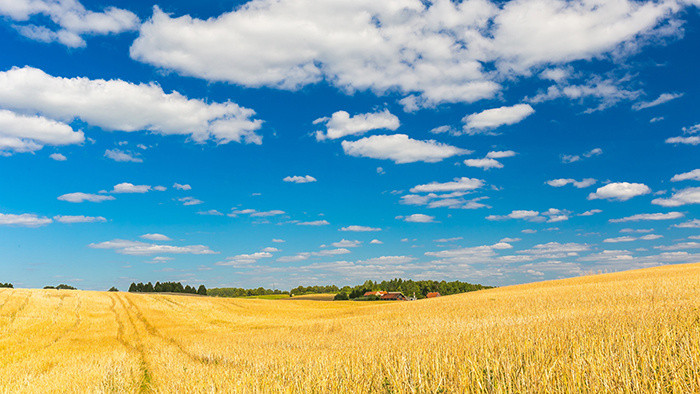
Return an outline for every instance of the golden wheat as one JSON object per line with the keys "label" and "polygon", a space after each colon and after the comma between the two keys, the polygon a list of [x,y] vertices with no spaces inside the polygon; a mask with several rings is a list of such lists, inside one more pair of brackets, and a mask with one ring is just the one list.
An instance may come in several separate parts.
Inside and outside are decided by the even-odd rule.
{"label": "golden wheat", "polygon": [[230,299],[166,295],[44,290],[0,290],[0,392],[400,392],[700,392],[700,264],[690,264],[514,286],[415,302],[380,303]]}

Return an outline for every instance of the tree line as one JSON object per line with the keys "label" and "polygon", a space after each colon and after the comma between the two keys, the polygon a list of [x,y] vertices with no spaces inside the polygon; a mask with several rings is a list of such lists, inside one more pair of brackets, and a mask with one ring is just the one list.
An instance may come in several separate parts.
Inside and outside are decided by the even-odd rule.
{"label": "tree line", "polygon": [[483,285],[457,281],[448,282],[444,281],[423,280],[419,281],[407,280],[398,278],[387,281],[377,282],[369,280],[360,285],[339,287],[335,285],[298,286],[288,291],[267,289],[260,287],[256,289],[234,288],[213,288],[208,290],[208,295],[222,297],[238,297],[259,296],[281,294],[287,294],[291,296],[309,294],[336,294],[336,299],[354,299],[362,297],[367,291],[376,291],[401,292],[407,296],[412,296],[415,292],[416,298],[425,298],[429,292],[438,292],[442,295],[447,295],[492,288]]}
{"label": "tree line", "polygon": [[289,294],[289,292],[287,291],[266,289],[262,287],[255,289],[233,288],[212,288],[208,290],[208,295],[212,296],[223,297],[242,297],[255,296],[274,295],[278,295]]}
{"label": "tree line", "polygon": [[14,288],[12,283],[0,283],[0,288]]}
{"label": "tree line", "polygon": [[130,292],[142,292],[153,293],[151,292],[159,293],[163,292],[170,293],[184,293],[204,295],[208,295],[208,291],[204,285],[201,285],[197,288],[188,285],[184,286],[179,282],[158,282],[154,285],[150,282],[144,284],[140,282],[136,284],[132,282],[128,290]]}
{"label": "tree line", "polygon": [[75,287],[64,284],[60,284],[57,286],[46,286],[42,289],[47,289],[66,290],[78,290]]}
{"label": "tree line", "polygon": [[443,295],[448,295],[468,292],[491,288],[493,287],[478,284],[474,284],[466,282],[454,281],[449,282],[445,281],[422,280],[418,281],[408,280],[398,278],[387,281],[377,282],[369,280],[365,281],[362,285],[358,285],[353,287],[347,286],[340,289],[335,298],[338,300],[356,299],[362,297],[366,292],[375,291],[400,292],[407,296],[411,296],[415,295],[418,299],[426,298],[427,294],[433,292],[437,292]]}

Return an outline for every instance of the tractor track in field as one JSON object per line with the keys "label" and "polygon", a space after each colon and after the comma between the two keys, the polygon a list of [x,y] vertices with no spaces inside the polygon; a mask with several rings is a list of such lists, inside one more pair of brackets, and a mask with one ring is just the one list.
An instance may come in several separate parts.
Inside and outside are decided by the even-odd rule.
{"label": "tractor track in field", "polygon": [[[81,322],[80,309],[81,309],[82,301],[78,293],[76,296],[76,305],[74,309],[75,320],[73,324],[63,330],[49,343],[39,348],[38,350],[44,350],[54,345],[67,336],[71,332],[76,330],[79,326]],[[58,311],[63,302],[63,298],[61,298],[56,314],[58,315]]]}
{"label": "tractor track in field", "polygon": [[[135,339],[133,344],[128,342],[124,337],[125,326],[122,322],[116,310],[115,304],[112,304],[112,310],[118,325],[117,340],[125,346],[138,354],[140,359],[141,377],[138,383],[138,389],[139,393],[149,393],[153,392],[153,378],[150,372],[145,350],[143,342],[141,338],[138,334],[138,329],[124,300],[126,297],[122,297],[118,295],[113,295],[115,296],[127,317],[129,323],[134,331]],[[129,302],[128,297],[127,302]]]}
{"label": "tractor track in field", "polygon": [[[8,327],[12,325],[16,319],[19,313],[26,308],[29,303],[32,294],[30,292],[25,298],[21,305],[14,311],[7,316],[9,316],[9,320],[1,327],[4,328]],[[6,305],[6,302],[5,304],[2,305]]]}
{"label": "tractor track in field", "polygon": [[127,301],[134,310],[137,318],[142,322],[149,334],[156,337],[165,342],[169,343],[177,348],[180,352],[193,361],[208,365],[211,364],[218,364],[221,360],[216,360],[194,354],[188,350],[180,343],[175,339],[162,334],[153,324],[151,324],[143,314],[139,307],[127,298]]}

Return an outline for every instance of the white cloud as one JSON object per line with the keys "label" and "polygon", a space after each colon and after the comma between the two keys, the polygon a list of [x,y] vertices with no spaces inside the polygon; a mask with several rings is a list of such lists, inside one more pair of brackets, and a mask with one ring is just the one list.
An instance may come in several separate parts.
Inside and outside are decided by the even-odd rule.
{"label": "white cloud", "polygon": [[659,198],[652,200],[652,204],[660,205],[666,207],[675,207],[690,204],[700,204],[700,187],[689,187],[676,192],[672,196],[668,198]]}
{"label": "white cloud", "polygon": [[346,154],[358,157],[366,157],[378,159],[388,159],[393,161],[398,164],[410,163],[420,161],[431,163],[439,162],[449,157],[471,153],[470,151],[442,143],[431,140],[424,141],[412,139],[404,134],[395,134],[393,135],[377,135],[366,137],[356,141],[342,141],[342,146]]}
{"label": "white cloud", "polygon": [[[619,57],[656,38],[677,33],[681,24],[667,23],[681,8],[676,1],[642,2],[623,0],[611,2],[515,1],[503,4],[482,0],[421,2],[406,0],[391,1],[343,0],[322,4],[309,0],[259,0],[244,4],[230,12],[204,20],[188,16],[171,17],[156,7],[152,18],[141,26],[140,34],[130,49],[131,58],[186,75],[254,87],[263,86],[291,89],[326,81],[346,91],[369,90],[379,93],[397,91],[407,95],[400,103],[409,111],[446,102],[470,102],[495,96],[500,89],[499,81],[537,72],[547,66],[556,66],[578,60],[586,60],[614,53]],[[494,68],[484,69],[483,64],[492,64]],[[171,34],[175,31],[189,34]]]}
{"label": "white cloud", "polygon": [[52,219],[45,217],[41,217],[37,215],[33,214],[22,214],[18,215],[14,214],[6,214],[0,213],[0,225],[18,226],[25,227],[40,227],[52,223]]}
{"label": "white cloud", "polygon": [[454,178],[454,181],[442,183],[437,182],[433,182],[426,184],[417,185],[409,190],[413,193],[448,192],[461,191],[468,191],[480,188],[484,185],[484,181],[476,178],[460,177],[462,178]]}
{"label": "white cloud", "polygon": [[59,153],[55,153],[48,156],[52,159],[56,161],[66,161],[67,159],[68,158],[64,155]]}
{"label": "white cloud", "polygon": [[360,135],[372,130],[384,129],[393,131],[397,129],[400,125],[399,119],[386,109],[380,112],[360,114],[355,115],[351,117],[347,111],[338,111],[332,114],[330,118],[321,118],[314,121],[314,124],[325,123],[327,129],[326,133],[319,131],[316,134],[317,140],[334,139],[342,138],[349,135]]}
{"label": "white cloud", "polygon": [[151,186],[147,185],[136,185],[126,182],[115,185],[111,193],[145,193],[151,190]]}
{"label": "white cloud", "polygon": [[603,212],[602,210],[598,209],[593,209],[584,212],[578,215],[581,216],[591,216],[595,214]]}
{"label": "white cloud", "polygon": [[700,144],[700,136],[695,136],[683,137],[680,136],[676,137],[672,137],[665,140],[666,143],[677,144],[697,145]]}
{"label": "white cloud", "polygon": [[272,239],[272,242],[277,243],[283,243],[286,241],[282,239]]}
{"label": "white cloud", "polygon": [[0,154],[4,154],[32,152],[40,150],[46,145],[58,146],[83,143],[84,139],[84,135],[82,131],[76,131],[68,124],[49,119],[42,116],[29,116],[16,113],[8,110],[0,109]]}
{"label": "white cloud", "polygon": [[647,186],[640,183],[614,182],[598,188],[595,193],[590,193],[588,197],[589,200],[598,199],[606,199],[620,201],[626,201],[634,197],[642,195],[649,194],[652,190]]}
{"label": "white cloud", "polygon": [[203,203],[204,202],[196,198],[189,196],[188,197],[178,198],[178,201],[183,203],[184,206],[198,205]]}
{"label": "white cloud", "polygon": [[485,110],[481,112],[466,116],[461,120],[464,124],[463,129],[465,133],[469,135],[480,134],[489,134],[488,130],[494,129],[504,125],[511,125],[519,122],[534,113],[534,109],[528,104],[519,104],[512,106],[506,106]]}
{"label": "white cloud", "polygon": [[700,219],[694,219],[687,222],[682,223],[674,225],[673,226],[673,227],[680,228],[700,228]]}
{"label": "white cloud", "polygon": [[192,187],[188,184],[184,184],[174,183],[173,186],[175,189],[180,190],[187,191],[192,189]]}
{"label": "white cloud", "polygon": [[115,197],[107,195],[91,194],[79,192],[74,193],[70,193],[59,196],[57,199],[61,201],[65,201],[75,203],[80,203],[85,201],[94,202],[100,202],[112,200],[115,200]]}
{"label": "white cloud", "polygon": [[383,242],[377,239],[374,239],[370,241],[370,244],[383,244]]}
{"label": "white cloud", "polygon": [[696,169],[689,172],[678,174],[672,177],[670,181],[674,182],[689,180],[693,180],[700,181],[700,169]]}
{"label": "white cloud", "polygon": [[564,221],[568,220],[571,213],[570,211],[553,208],[551,208],[546,211],[540,212],[532,210],[513,210],[509,215],[490,215],[486,217],[486,219],[492,221],[514,219],[520,219],[533,222],[546,222],[550,223]]}
{"label": "white cloud", "polygon": [[210,210],[197,212],[197,214],[201,215],[210,216],[224,216],[224,214],[217,210],[213,209]]}
{"label": "white cloud", "polygon": [[121,149],[112,149],[110,150],[106,150],[104,156],[115,161],[120,162],[133,162],[140,163],[144,161],[141,158],[135,157],[133,153],[120,150]]}
{"label": "white cloud", "polygon": [[65,215],[53,216],[53,218],[56,222],[65,223],[86,223],[107,222],[106,218],[101,216],[95,217],[79,215],[75,216]]}
{"label": "white cloud", "polygon": [[158,185],[159,186],[155,186],[154,185],[153,190],[158,191],[166,191],[167,189],[166,187]]}
{"label": "white cloud", "polygon": [[[215,263],[215,265],[224,266],[231,266],[235,267],[248,266],[252,265],[258,262],[258,260],[273,257],[273,254],[269,251],[262,250],[264,251],[247,254],[240,254],[232,257],[228,257],[225,261]],[[274,251],[277,252],[276,248]]]}
{"label": "white cloud", "polygon": [[666,213],[640,214],[638,214],[627,217],[616,219],[610,219],[609,221],[613,223],[626,222],[631,221],[654,220],[670,220],[679,218],[684,217],[684,214],[680,212],[670,212]]}
{"label": "white cloud", "polygon": [[169,237],[165,235],[157,233],[147,233],[149,234],[144,234],[140,236],[141,238],[153,241],[169,241],[173,240]]}
{"label": "white cloud", "polygon": [[98,249],[112,249],[121,254],[130,255],[172,254],[192,254],[197,255],[216,254],[217,252],[212,251],[209,247],[202,245],[178,246],[154,244],[127,240],[115,239],[115,240],[98,243],[94,243],[87,245],[91,248]]}
{"label": "white cloud", "polygon": [[571,163],[576,162],[581,160],[581,156],[585,157],[583,158],[588,158],[596,156],[601,155],[603,152],[601,148],[595,148],[590,151],[584,153],[580,155],[563,155],[562,154],[561,159],[563,163]]}
{"label": "white cloud", "polygon": [[656,246],[655,249],[666,250],[675,250],[692,249],[696,249],[700,248],[700,243],[698,242],[682,242],[672,245],[668,245]]}
{"label": "white cloud", "polygon": [[401,218],[406,222],[419,223],[430,223],[434,222],[435,217],[429,215],[421,214],[414,214],[404,217],[398,217]]}
{"label": "white cloud", "polygon": [[585,178],[581,181],[577,181],[574,179],[569,178],[563,179],[565,178],[556,179],[547,181],[547,184],[553,187],[561,187],[566,185],[571,184],[577,188],[585,188],[590,186],[596,183],[596,179],[592,178]]}
{"label": "white cloud", "polygon": [[682,97],[684,93],[663,93],[656,99],[652,101],[646,102],[638,102],[631,107],[636,111],[656,106],[678,98]]}
{"label": "white cloud", "polygon": [[231,102],[209,104],[202,100],[189,99],[177,92],[166,93],[156,84],[136,84],[120,80],[93,80],[86,78],[64,78],[51,76],[41,70],[27,66],[22,68],[14,67],[8,71],[0,72],[0,105],[12,110],[34,113],[61,121],[69,122],[75,119],[80,119],[90,125],[99,127],[105,130],[117,130],[129,132],[146,130],[165,135],[189,135],[196,143],[213,139],[220,143],[236,142],[261,143],[261,137],[254,132],[260,128],[261,120],[250,120],[255,112]]}
{"label": "white cloud", "polygon": [[512,157],[516,155],[516,152],[515,152],[511,150],[506,150],[508,151],[491,151],[487,153],[486,158],[491,158],[495,159]]}
{"label": "white cloud", "polygon": [[283,179],[284,182],[299,183],[306,183],[317,182],[316,178],[313,177],[309,175],[304,175],[306,176],[288,176]]}
{"label": "white cloud", "polygon": [[[72,48],[83,47],[87,45],[81,35],[101,35],[114,34],[136,29],[140,22],[138,17],[130,11],[114,7],[107,7],[102,12],[88,11],[78,0],[6,0],[0,2],[0,14],[10,18],[16,22],[23,23],[14,26],[21,34],[31,39],[44,42],[57,42]],[[45,26],[24,23],[30,21],[31,16],[41,15],[49,18],[59,29],[52,30]]]}
{"label": "white cloud", "polygon": [[315,221],[298,222],[295,224],[299,225],[304,226],[322,226],[331,224],[328,221],[324,220],[317,220]]}
{"label": "white cloud", "polygon": [[336,249],[323,250],[315,252],[305,252],[299,253],[295,255],[289,256],[284,256],[277,259],[278,262],[294,262],[306,260],[312,257],[323,257],[340,255],[347,254],[351,253],[351,251],[345,248],[338,248]]}
{"label": "white cloud", "polygon": [[270,217],[282,215],[286,213],[285,211],[275,209],[266,211],[258,211],[254,209],[241,209],[237,210],[233,210],[227,215],[230,217],[236,217],[239,215],[248,215],[252,217]]}
{"label": "white cloud", "polygon": [[504,166],[500,162],[494,159],[488,158],[484,158],[482,159],[468,159],[464,160],[464,164],[470,167],[475,167],[484,169],[497,168],[501,168]]}
{"label": "white cloud", "polygon": [[338,230],[340,231],[361,232],[374,232],[381,231],[381,228],[377,228],[373,227],[356,225],[352,225],[344,227]]}
{"label": "white cloud", "polygon": [[331,244],[333,246],[337,248],[347,248],[356,247],[360,246],[361,242],[362,241],[354,240],[350,240],[342,239],[341,241],[335,242]]}

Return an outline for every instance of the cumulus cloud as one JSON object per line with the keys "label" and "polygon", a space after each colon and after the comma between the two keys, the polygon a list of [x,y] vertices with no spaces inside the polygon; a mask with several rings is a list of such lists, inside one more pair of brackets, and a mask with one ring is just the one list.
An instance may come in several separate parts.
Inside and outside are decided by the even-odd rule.
{"label": "cumulus cloud", "polygon": [[278,262],[293,262],[306,260],[312,257],[323,257],[340,255],[347,254],[351,253],[351,251],[345,248],[338,248],[334,249],[331,249],[314,252],[302,252],[295,255],[289,256],[284,256],[277,259]]}
{"label": "cumulus cloud", "polygon": [[638,183],[618,182],[614,182],[598,188],[595,193],[590,193],[588,197],[589,200],[598,199],[604,199],[620,201],[626,201],[634,197],[651,193],[650,188],[644,184]]}
{"label": "cumulus cloud", "polygon": [[678,174],[672,177],[670,181],[674,182],[689,180],[693,180],[700,181],[700,169],[696,169],[689,172]]}
{"label": "cumulus cloud", "polygon": [[145,242],[117,239],[99,243],[94,243],[87,245],[91,248],[98,249],[111,249],[120,254],[131,255],[171,254],[190,254],[199,255],[216,254],[217,252],[213,251],[208,247],[204,245],[177,246],[146,243]]}
{"label": "cumulus cloud", "polygon": [[426,184],[417,185],[409,190],[413,193],[448,192],[461,191],[468,191],[480,188],[484,185],[484,181],[476,178],[460,177],[462,178],[454,178],[453,181],[441,183],[437,182],[433,182]]}
{"label": "cumulus cloud", "polygon": [[228,257],[225,261],[215,263],[215,265],[224,266],[231,266],[236,267],[249,266],[257,263],[259,259],[264,259],[273,257],[273,254],[270,252],[275,252],[278,250],[273,248],[274,250],[267,251],[265,250],[258,252],[247,254],[240,254],[232,257]]}
{"label": "cumulus cloud", "polygon": [[151,186],[147,185],[136,185],[126,182],[115,185],[111,193],[145,193],[151,190]]}
{"label": "cumulus cloud", "polygon": [[630,242],[640,240],[655,240],[663,237],[657,234],[648,234],[640,237],[624,236],[604,239],[603,242],[608,243]]}
{"label": "cumulus cloud", "polygon": [[286,213],[285,211],[276,209],[265,211],[258,211],[254,209],[241,209],[237,210],[233,210],[227,215],[230,217],[235,217],[239,215],[248,215],[252,217],[269,217],[282,215]]}
{"label": "cumulus cloud", "polygon": [[178,198],[179,203],[180,202],[185,206],[198,205],[203,203],[204,202],[196,198],[189,196],[188,197]]}
{"label": "cumulus cloud", "polygon": [[669,198],[659,198],[652,200],[652,204],[660,205],[666,207],[674,207],[691,204],[700,204],[700,187],[690,187],[676,192]]}
{"label": "cumulus cloud", "polygon": [[682,223],[673,225],[673,227],[680,228],[700,228],[700,219],[694,219],[687,222]]}
{"label": "cumulus cloud", "polygon": [[411,214],[413,215],[405,216],[406,217],[400,216],[396,218],[401,219],[406,222],[419,223],[431,223],[435,222],[435,217],[433,216],[422,214]]}
{"label": "cumulus cloud", "polygon": [[136,157],[133,153],[120,150],[121,149],[112,149],[110,150],[106,150],[104,156],[115,161],[120,162],[131,162],[140,163],[144,161],[140,158]]}
{"label": "cumulus cloud", "polygon": [[188,184],[184,184],[174,183],[173,186],[175,189],[180,190],[187,191],[192,189],[192,187]]}
{"label": "cumulus cloud", "polygon": [[700,144],[700,136],[691,136],[685,137],[679,136],[677,137],[672,137],[665,140],[666,143],[673,144],[679,144],[696,145]]}
{"label": "cumulus cloud", "polygon": [[562,187],[571,184],[577,188],[585,188],[591,186],[597,182],[595,178],[585,178],[581,181],[577,181],[574,179],[569,178],[563,179],[565,178],[556,179],[548,181],[545,183],[553,187]]}
{"label": "cumulus cloud", "polygon": [[480,134],[490,134],[489,130],[497,128],[504,125],[511,125],[519,122],[534,113],[534,109],[528,104],[519,104],[512,106],[506,106],[485,110],[481,112],[465,116],[462,120],[464,124],[463,129],[465,134],[471,135]]}
{"label": "cumulus cloud", "polygon": [[[614,52],[621,54],[628,48],[677,31],[679,26],[664,24],[682,8],[675,1],[641,2],[622,0],[613,2],[515,1],[502,4],[484,0],[418,2],[406,0],[388,2],[365,0],[344,0],[323,4],[309,0],[261,0],[246,3],[232,11],[204,20],[187,15],[172,17],[156,7],[150,20],[141,25],[140,34],[130,49],[131,58],[186,75],[254,87],[265,86],[294,90],[324,80],[346,91],[370,90],[380,93],[397,90],[407,96],[400,102],[408,111],[445,102],[471,102],[496,95],[504,78],[530,74],[546,66],[590,59]],[[493,64],[493,68],[484,69],[484,63]],[[189,34],[171,34],[186,30]]]}
{"label": "cumulus cloud", "polygon": [[383,244],[383,242],[377,239],[374,239],[370,241],[370,244]]}
{"label": "cumulus cloud", "polygon": [[52,223],[52,219],[45,217],[41,217],[35,214],[6,214],[0,213],[0,225],[14,226],[27,227],[40,227]]}
{"label": "cumulus cloud", "polygon": [[323,226],[331,224],[326,220],[318,220],[314,221],[297,222],[296,225],[307,226]]}
{"label": "cumulus cloud", "polygon": [[488,158],[484,158],[482,159],[468,159],[464,160],[464,164],[470,167],[475,167],[484,169],[497,168],[503,168],[503,164],[498,161],[494,159]]}
{"label": "cumulus cloud", "polygon": [[351,226],[342,227],[339,231],[360,232],[374,232],[381,231],[381,228],[369,227],[370,226],[353,225],[349,225]]}
{"label": "cumulus cloud", "polygon": [[[15,27],[19,33],[28,38],[43,42],[58,42],[70,48],[84,47],[86,44],[82,36],[87,35],[100,35],[115,34],[136,29],[140,22],[138,17],[130,11],[114,7],[107,7],[102,12],[88,11],[78,0],[7,0],[0,2],[0,15],[6,16],[18,23]],[[31,24],[31,18],[36,16],[46,16],[56,27],[52,29],[44,25]]]}
{"label": "cumulus cloud", "polygon": [[169,241],[173,240],[169,237],[165,235],[157,233],[147,233],[149,234],[144,234],[140,236],[141,238],[153,241]]}
{"label": "cumulus cloud", "polygon": [[105,222],[108,220],[101,216],[95,217],[79,215],[74,216],[68,215],[60,215],[52,217],[56,222],[63,223],[88,223]]}
{"label": "cumulus cloud", "polygon": [[546,211],[540,212],[532,210],[513,210],[510,214],[504,215],[490,215],[486,217],[487,220],[494,221],[513,219],[519,219],[534,222],[546,222],[550,223],[564,221],[568,220],[571,213],[570,211],[553,208],[551,208]]}
{"label": "cumulus cloud", "polygon": [[599,209],[593,209],[584,212],[578,215],[581,216],[591,216],[595,214],[600,213],[603,211]]}
{"label": "cumulus cloud", "polygon": [[63,201],[75,203],[79,203],[87,201],[90,202],[100,202],[112,200],[115,200],[115,197],[107,195],[93,194],[78,192],[61,195],[56,199]]}
{"label": "cumulus cloud", "polygon": [[511,150],[506,150],[508,151],[491,151],[487,153],[486,158],[491,158],[495,159],[512,157],[516,155],[516,152],[515,152]]}
{"label": "cumulus cloud", "polygon": [[453,156],[471,153],[470,151],[432,140],[425,141],[412,139],[404,134],[397,134],[393,135],[377,135],[366,137],[356,141],[342,141],[342,146],[346,154],[351,156],[393,160],[397,164],[410,163],[420,161],[434,163]]}
{"label": "cumulus cloud", "polygon": [[603,152],[601,148],[595,148],[591,150],[580,155],[563,155],[562,154],[561,159],[563,163],[571,163],[579,161],[583,158],[588,158],[596,156],[601,155]]}
{"label": "cumulus cloud", "polygon": [[331,244],[333,247],[340,248],[349,248],[356,247],[360,246],[361,242],[362,241],[354,240],[350,240],[342,239],[341,241],[335,242]]}
{"label": "cumulus cloud", "polygon": [[647,102],[638,102],[631,107],[636,111],[656,106],[670,101],[679,98],[683,96],[683,93],[662,93],[657,99]]}
{"label": "cumulus cloud", "polygon": [[[254,132],[261,127],[261,121],[251,119],[255,112],[231,102],[209,104],[201,100],[189,99],[177,92],[166,93],[156,84],[136,84],[120,80],[93,80],[81,77],[65,78],[52,76],[38,69],[27,66],[22,68],[14,67],[7,71],[0,72],[0,105],[14,111],[28,112],[65,122],[79,119],[90,125],[99,127],[105,130],[116,130],[130,132],[145,130],[165,135],[187,135],[193,140],[201,143],[211,139],[223,144],[233,141],[260,144],[262,138]],[[82,132],[72,137],[82,142]],[[61,133],[66,134],[70,132],[66,129]]]}
{"label": "cumulus cloud", "polygon": [[284,182],[297,183],[308,183],[317,182],[316,178],[313,177],[309,175],[304,175],[306,176],[288,176],[283,179]]}
{"label": "cumulus cloud", "polygon": [[54,153],[49,156],[52,160],[59,161],[66,161],[67,159],[68,158],[64,155],[59,153]]}
{"label": "cumulus cloud", "polygon": [[393,131],[397,129],[400,125],[399,119],[386,109],[381,112],[360,114],[352,116],[346,111],[338,111],[332,114],[330,118],[322,118],[314,120],[314,124],[325,123],[327,129],[325,133],[321,131],[316,132],[316,136],[317,140],[336,139],[351,135],[360,135],[372,130],[384,129]]}
{"label": "cumulus cloud", "polygon": [[669,212],[667,213],[638,214],[627,217],[616,219],[610,219],[609,221],[613,223],[635,221],[645,221],[650,220],[654,221],[661,220],[669,220],[676,219],[684,217],[684,214],[680,212]]}
{"label": "cumulus cloud", "polygon": [[8,110],[0,109],[0,155],[8,155],[12,153],[17,153],[34,152],[41,149],[46,145],[58,146],[84,143],[84,135],[82,131],[77,131],[67,124],[46,118],[42,116],[31,116],[19,114]]}

